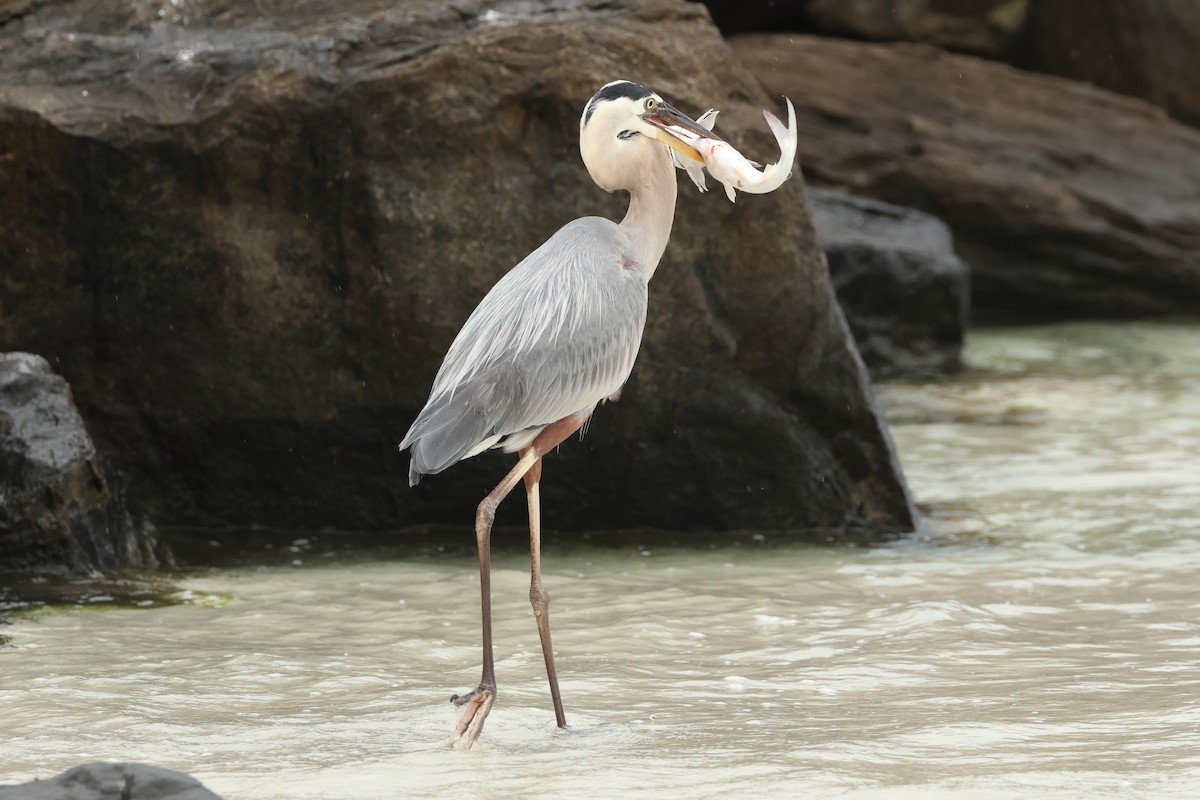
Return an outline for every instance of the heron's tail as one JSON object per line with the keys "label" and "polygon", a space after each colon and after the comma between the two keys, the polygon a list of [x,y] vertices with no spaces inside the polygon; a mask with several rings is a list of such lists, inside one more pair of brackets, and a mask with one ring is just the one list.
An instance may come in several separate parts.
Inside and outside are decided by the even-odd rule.
{"label": "heron's tail", "polygon": [[481,411],[488,404],[478,402],[471,391],[461,391],[452,398],[445,395],[431,398],[399,446],[400,450],[409,449],[411,456],[409,473],[410,487],[416,486],[424,475],[439,473],[460,460],[473,456],[492,446],[502,438]]}

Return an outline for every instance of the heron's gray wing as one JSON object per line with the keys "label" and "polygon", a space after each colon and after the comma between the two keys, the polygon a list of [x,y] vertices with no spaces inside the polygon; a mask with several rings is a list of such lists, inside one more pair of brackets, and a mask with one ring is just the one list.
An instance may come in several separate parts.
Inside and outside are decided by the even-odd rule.
{"label": "heron's gray wing", "polygon": [[519,374],[500,363],[494,369],[478,374],[452,394],[431,397],[401,444],[401,449],[411,446],[410,485],[416,485],[422,475],[437,473],[466,456],[471,450],[490,440],[497,441],[502,437],[494,433],[495,425],[491,409],[512,405],[523,392]]}
{"label": "heron's gray wing", "polygon": [[645,274],[622,259],[629,242],[614,222],[597,218],[582,218],[565,226],[500,280],[477,307],[458,334],[440,368],[427,403],[400,446],[412,448],[411,480],[439,471],[515,433],[542,426],[583,411],[616,392],[629,376],[639,346],[647,307]]}

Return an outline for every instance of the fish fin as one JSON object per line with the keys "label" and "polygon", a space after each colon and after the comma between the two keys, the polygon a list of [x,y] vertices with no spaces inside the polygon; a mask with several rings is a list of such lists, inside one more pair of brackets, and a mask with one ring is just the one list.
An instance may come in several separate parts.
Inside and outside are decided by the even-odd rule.
{"label": "fish fin", "polygon": [[[705,173],[703,167],[683,162],[676,151],[671,150],[670,155],[673,165],[678,169],[683,169],[701,194],[707,192]],[[696,122],[705,129],[711,131],[715,125],[719,111],[710,109],[697,118]]]}
{"label": "fish fin", "polygon": [[[672,163],[675,168],[684,170],[692,182],[696,187],[700,193],[705,193],[707,189],[703,167],[690,163],[686,163],[682,161],[679,155],[675,150],[671,149],[669,153]],[[714,121],[716,112],[710,110],[697,121],[704,125],[701,121],[708,113],[712,113]],[[711,124],[706,128],[711,131]]]}
{"label": "fish fin", "polygon": [[724,184],[727,196],[731,202],[736,203],[736,194],[734,188],[729,184]]}
{"label": "fish fin", "polygon": [[684,171],[695,186],[702,193],[707,191],[704,172],[702,167],[683,163],[679,158],[675,150],[669,151],[673,166]]}
{"label": "fish fin", "polygon": [[788,113],[788,125],[784,125],[781,120],[768,110],[763,109],[763,113],[770,129],[784,153],[788,150],[782,145],[790,140],[793,149],[796,135],[796,120],[794,107],[790,99],[785,97]]}
{"label": "fish fin", "polygon": [[780,149],[780,157],[776,162],[767,165],[756,180],[740,187],[742,191],[754,194],[765,194],[778,188],[792,175],[796,151],[797,131],[794,106],[789,99],[785,98],[788,110],[788,126],[784,127],[779,118],[764,108],[763,113]]}

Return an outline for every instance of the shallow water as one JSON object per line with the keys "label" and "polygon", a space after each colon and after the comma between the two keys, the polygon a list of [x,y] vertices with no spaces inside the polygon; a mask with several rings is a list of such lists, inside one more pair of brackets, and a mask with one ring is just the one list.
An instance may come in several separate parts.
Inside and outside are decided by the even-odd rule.
{"label": "shallow water", "polygon": [[867,549],[812,547],[777,537],[737,537],[727,544],[672,545],[670,535],[555,540],[546,547],[546,575],[569,730],[556,731],[527,594],[527,557],[514,539],[499,550],[494,585],[499,697],[477,750],[466,754],[443,747],[456,713],[445,699],[478,683],[478,586],[468,531],[349,553],[342,538],[253,535],[232,565],[185,578],[187,603],[167,607],[43,611],[19,617],[5,632],[13,642],[0,652],[0,784],[44,776],[89,759],[138,760],[187,771],[227,798],[623,796],[699,798],[760,795],[855,798],[1196,797],[1200,781],[1200,329],[1166,325],[1076,326],[976,331],[967,355],[974,371],[944,384],[893,385],[884,392],[907,477],[929,517],[925,531],[903,542]]}

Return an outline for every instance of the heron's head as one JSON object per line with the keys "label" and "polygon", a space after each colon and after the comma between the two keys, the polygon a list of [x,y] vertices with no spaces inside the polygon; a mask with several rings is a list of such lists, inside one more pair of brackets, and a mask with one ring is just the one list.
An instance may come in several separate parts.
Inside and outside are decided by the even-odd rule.
{"label": "heron's head", "polygon": [[701,136],[718,138],[663,100],[659,95],[629,81],[619,80],[605,85],[589,101],[582,116],[580,126],[580,149],[582,157],[594,181],[604,190],[630,189],[645,181],[653,158],[663,159],[667,155],[661,144],[670,147],[692,161],[703,162],[701,155],[685,141],[672,133],[670,129],[689,131]]}

